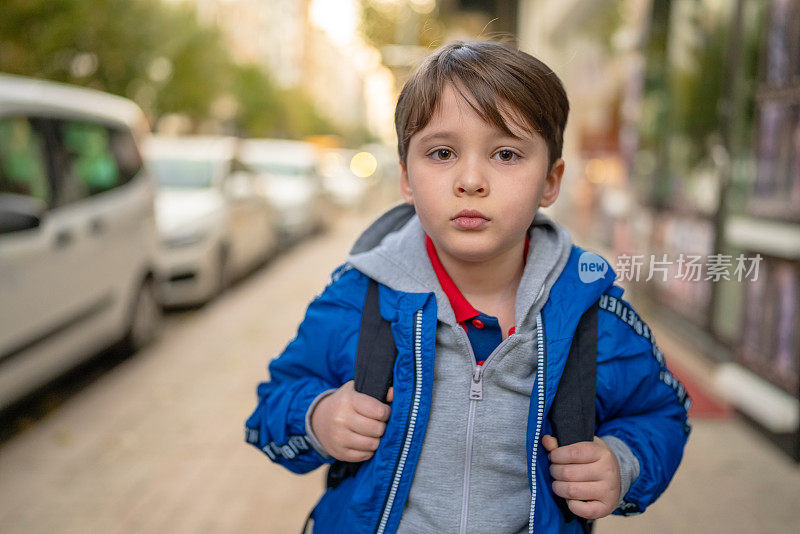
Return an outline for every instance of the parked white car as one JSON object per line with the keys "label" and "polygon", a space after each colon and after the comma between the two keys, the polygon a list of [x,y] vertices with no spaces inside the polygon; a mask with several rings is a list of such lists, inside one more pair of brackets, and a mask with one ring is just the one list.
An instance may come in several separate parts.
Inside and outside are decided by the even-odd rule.
{"label": "parked white car", "polygon": [[159,187],[156,200],[158,227],[161,239],[159,266],[163,281],[159,289],[160,300],[166,306],[180,306],[201,304],[208,301],[224,290],[231,281],[245,274],[263,262],[277,249],[277,236],[273,214],[258,192],[259,188],[255,174],[237,157],[238,139],[230,137],[176,137],[152,136],[146,140],[144,151],[147,164]]}
{"label": "parked white car", "polygon": [[375,185],[376,181],[374,174],[358,176],[353,170],[359,170],[359,160],[363,152],[347,149],[329,149],[322,154],[320,166],[323,186],[326,193],[333,203],[341,208],[354,209],[362,207],[371,188]]}
{"label": "parked white car", "polygon": [[242,159],[257,172],[262,186],[262,191],[267,201],[274,208],[276,224],[283,244],[291,243],[317,231],[324,229],[330,216],[327,200],[322,189],[321,179],[317,172],[317,163],[316,150],[312,144],[300,141],[277,139],[249,139],[242,142]]}
{"label": "parked white car", "polygon": [[9,75],[0,75],[0,409],[9,405],[114,343],[134,351],[152,341],[158,333],[162,313],[155,296],[157,237],[154,212],[154,186],[143,168],[136,138],[147,132],[147,123],[140,109],[129,100],[92,90]]}

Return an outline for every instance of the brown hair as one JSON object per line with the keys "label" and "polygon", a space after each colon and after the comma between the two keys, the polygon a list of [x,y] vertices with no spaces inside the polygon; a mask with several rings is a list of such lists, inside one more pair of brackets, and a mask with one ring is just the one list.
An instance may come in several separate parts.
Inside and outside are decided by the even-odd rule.
{"label": "brown hair", "polygon": [[[407,164],[408,147],[413,134],[425,127],[435,112],[438,100],[447,84],[451,84],[483,120],[511,136],[516,137],[506,124],[501,109],[510,106],[527,124],[517,124],[526,130],[539,132],[548,145],[549,167],[562,155],[563,135],[569,111],[569,103],[561,81],[553,71],[538,59],[505,43],[493,41],[458,41],[448,42],[425,57],[406,82],[399,96],[395,112],[395,124],[398,140],[398,153],[404,165]],[[478,107],[463,93],[462,86],[472,95]]]}

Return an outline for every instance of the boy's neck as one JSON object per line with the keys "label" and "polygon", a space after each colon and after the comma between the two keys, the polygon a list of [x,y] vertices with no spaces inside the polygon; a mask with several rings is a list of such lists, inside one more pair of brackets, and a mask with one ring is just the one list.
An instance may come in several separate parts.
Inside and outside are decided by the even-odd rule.
{"label": "boy's neck", "polygon": [[525,263],[524,253],[525,241],[521,241],[517,245],[496,257],[484,262],[466,262],[453,257],[437,247],[437,253],[443,266],[455,284],[470,304],[481,312],[496,316],[507,315],[510,311],[513,320],[514,307],[517,291],[522,275]]}

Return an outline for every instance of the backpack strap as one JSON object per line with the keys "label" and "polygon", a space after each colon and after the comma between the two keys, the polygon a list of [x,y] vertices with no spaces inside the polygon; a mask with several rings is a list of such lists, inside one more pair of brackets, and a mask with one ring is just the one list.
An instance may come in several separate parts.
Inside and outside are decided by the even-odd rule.
{"label": "backpack strap", "polygon": [[592,441],[594,436],[595,420],[597,338],[597,322],[598,304],[596,301],[581,317],[573,337],[563,373],[553,402],[549,414],[554,436],[558,441],[560,447],[583,441]]}
{"label": "backpack strap", "polygon": [[[354,390],[369,395],[385,403],[389,388],[393,381],[393,370],[397,352],[390,323],[380,315],[378,283],[370,277],[363,309],[355,367]],[[355,475],[363,462],[350,462],[336,461],[329,467],[326,480],[328,488],[337,487],[344,479]]]}
{"label": "backpack strap", "polygon": [[363,312],[356,358],[354,387],[355,391],[369,395],[385,403],[388,391],[392,384],[394,363],[397,355],[397,351],[390,323],[380,315],[378,283],[370,277]]}
{"label": "backpack strap", "polygon": [[[595,423],[596,378],[597,360],[597,317],[599,306],[599,299],[581,316],[572,340],[565,366],[549,415],[554,437],[557,439],[559,447],[583,441],[592,441],[594,437]],[[576,518],[563,499],[556,497],[558,503],[568,522]],[[577,517],[585,532],[591,532],[593,522]]]}

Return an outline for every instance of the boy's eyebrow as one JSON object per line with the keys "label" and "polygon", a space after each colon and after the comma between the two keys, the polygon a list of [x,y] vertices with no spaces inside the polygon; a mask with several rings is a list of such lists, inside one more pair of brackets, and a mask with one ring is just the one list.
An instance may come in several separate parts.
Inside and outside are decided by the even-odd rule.
{"label": "boy's eyebrow", "polygon": [[431,141],[435,139],[447,139],[451,138],[458,137],[458,135],[452,132],[446,131],[435,131],[430,133],[429,133],[420,138],[419,143],[425,143]]}
{"label": "boy's eyebrow", "polygon": [[[459,134],[455,132],[447,131],[436,131],[428,133],[419,139],[419,143],[423,143],[423,144],[436,139],[443,139],[458,138]],[[519,140],[523,139],[518,136],[514,135],[509,135],[504,133],[500,136],[504,138]]]}

